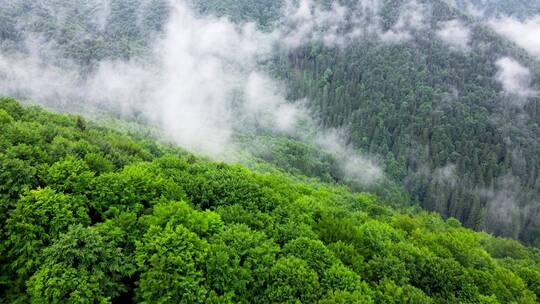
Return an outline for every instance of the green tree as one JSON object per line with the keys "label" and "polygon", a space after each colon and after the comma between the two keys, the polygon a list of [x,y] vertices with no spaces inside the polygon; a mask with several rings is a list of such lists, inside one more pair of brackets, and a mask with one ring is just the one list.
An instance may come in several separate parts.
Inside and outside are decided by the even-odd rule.
{"label": "green tree", "polygon": [[165,227],[152,226],[137,245],[136,252],[137,263],[141,273],[136,290],[137,298],[140,303],[205,303],[208,290],[204,286],[204,275],[203,268],[208,249],[208,245],[206,241],[200,239],[197,235],[181,225],[174,226],[169,224]]}
{"label": "green tree", "polygon": [[10,269],[16,274],[17,280],[22,284],[36,269],[39,265],[38,260],[41,255],[42,250],[52,244],[60,235],[68,230],[69,226],[78,224],[89,225],[88,209],[84,200],[80,197],[67,195],[56,192],[50,188],[28,191],[16,204],[15,209],[11,212],[6,224],[8,255],[11,262]]}
{"label": "green tree", "polygon": [[318,280],[318,276],[316,272],[310,268],[306,262],[296,257],[284,257],[277,261],[270,271],[270,284],[266,291],[266,295],[269,303],[315,303],[321,294],[320,286]]}
{"label": "green tree", "polygon": [[220,295],[228,294],[232,297],[232,301],[236,303],[245,303],[260,302],[264,300],[264,290],[269,283],[270,277],[270,269],[274,266],[279,249],[279,247],[266,237],[264,233],[254,231],[243,225],[231,225],[223,231],[211,238],[211,246],[209,250],[206,265],[206,282],[213,291]]}
{"label": "green tree", "polygon": [[294,256],[305,261],[311,269],[315,270],[320,277],[322,277],[326,270],[338,261],[337,260],[331,251],[320,241],[309,239],[304,237],[292,241],[285,245],[283,252],[288,255]]}
{"label": "green tree", "polygon": [[30,279],[27,284],[32,303],[111,303],[111,300],[128,290],[122,282],[122,278],[133,274],[130,270],[125,268],[123,250],[107,240],[94,228],[86,228],[81,225],[75,225],[68,232],[60,236],[56,242],[43,251],[42,262],[39,269]]}

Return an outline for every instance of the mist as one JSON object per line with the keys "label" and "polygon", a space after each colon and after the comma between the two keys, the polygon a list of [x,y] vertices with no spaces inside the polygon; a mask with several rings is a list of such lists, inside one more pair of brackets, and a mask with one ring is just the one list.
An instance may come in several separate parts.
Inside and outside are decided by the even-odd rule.
{"label": "mist", "polygon": [[522,98],[525,98],[537,96],[538,92],[531,87],[532,78],[530,70],[522,65],[516,60],[510,57],[504,57],[496,61],[498,72],[496,77],[497,81],[501,84],[505,93],[518,98],[511,98],[512,102],[519,105],[523,102]]}
{"label": "mist", "polygon": [[540,16],[536,16],[522,21],[509,17],[500,18],[489,21],[490,26],[497,32],[526,50],[529,54],[537,59],[540,59]]}
{"label": "mist", "polygon": [[[344,130],[323,130],[309,113],[302,100],[290,101],[285,98],[285,87],[266,73],[259,63],[277,49],[296,48],[312,41],[318,41],[330,46],[343,47],[368,35],[374,35],[383,41],[394,43],[407,40],[409,30],[420,27],[423,19],[414,1],[407,5],[402,18],[388,31],[382,31],[377,21],[359,32],[363,27],[347,29],[341,18],[348,13],[342,6],[323,7],[309,0],[302,0],[297,6],[289,2],[280,26],[271,31],[263,31],[253,23],[234,23],[225,17],[201,16],[184,1],[171,2],[171,12],[161,35],[150,44],[147,54],[126,59],[105,58],[93,63],[91,71],[63,55],[55,43],[30,33],[24,39],[24,51],[3,50],[0,54],[0,93],[13,96],[59,109],[73,108],[88,109],[96,108],[130,117],[137,114],[149,124],[159,126],[166,139],[188,149],[220,159],[230,159],[225,154],[233,148],[232,134],[255,126],[299,137],[333,155],[339,163],[345,179],[360,185],[369,185],[385,177],[375,157],[362,155],[345,144]],[[355,25],[368,24],[368,16],[375,16],[380,2],[366,0],[358,3],[362,8],[357,15],[349,16]],[[93,18],[94,26],[101,27],[110,10],[105,1],[99,1],[99,18]],[[303,134],[306,124],[318,131],[308,136]]]}
{"label": "mist", "polygon": [[439,38],[444,42],[450,46],[456,49],[465,51],[469,50],[471,39],[471,32],[469,28],[459,20],[455,19],[453,20],[447,21],[440,24],[440,29],[436,33]]}
{"label": "mist", "polygon": [[294,48],[313,41],[318,41],[329,47],[346,47],[353,43],[360,43],[365,39],[377,39],[386,43],[403,43],[412,40],[412,32],[426,28],[430,7],[413,0],[404,1],[399,7],[400,11],[397,21],[389,28],[384,28],[380,17],[380,13],[383,6],[383,0],[359,0],[352,3],[352,8],[341,5],[338,1],[334,1],[329,5],[322,5],[320,1],[308,0],[300,0],[296,2],[287,0],[283,13],[282,26],[274,32],[279,38],[281,46],[288,48]]}
{"label": "mist", "polygon": [[[362,184],[370,184],[385,177],[376,157],[360,154],[346,144],[347,130],[324,130],[311,114],[304,100],[286,100],[286,86],[268,74],[261,63],[277,52],[286,52],[316,41],[328,47],[345,48],[372,38],[388,44],[411,42],[415,31],[428,30],[430,21],[431,7],[416,0],[407,0],[401,5],[395,22],[385,28],[379,16],[382,5],[381,0],[360,0],[353,2],[353,10],[335,1],[328,5],[313,0],[285,1],[281,17],[273,28],[264,30],[252,22],[236,23],[226,18],[202,14],[194,10],[187,1],[168,1],[170,10],[161,32],[156,33],[144,52],[129,50],[127,58],[103,55],[88,68],[67,56],[54,39],[48,39],[31,31],[25,32],[23,51],[8,47],[0,48],[0,93],[26,99],[58,109],[77,108],[89,109],[96,108],[129,117],[136,116],[148,123],[159,127],[166,139],[191,150],[221,159],[230,159],[224,155],[234,147],[233,135],[246,129],[261,128],[300,138],[328,152],[338,160],[346,178]],[[512,58],[506,57],[497,61],[498,73],[496,79],[515,104],[521,106],[525,99],[537,95],[537,91],[531,88],[531,72]],[[439,23],[435,35],[452,48],[463,51],[470,51],[471,31],[465,22],[455,19]],[[115,12],[107,0],[85,2],[84,12],[94,11],[96,15],[90,18],[88,28],[106,30],[106,23]],[[60,10],[57,15],[49,2],[40,1],[33,4],[50,13],[56,24],[62,24],[69,15],[69,10]],[[135,25],[144,23],[141,10],[149,5],[142,0],[133,17]],[[102,39],[89,34],[85,39],[91,44]],[[15,27],[27,28],[30,21],[22,20],[23,25],[16,23]],[[306,136],[306,125],[317,133]],[[110,50],[114,56],[117,45]]]}
{"label": "mist", "polygon": [[345,140],[346,136],[340,130],[332,129],[317,133],[315,140],[316,144],[335,157],[340,167],[340,170],[347,182],[354,184],[358,186],[370,185],[384,178],[384,173],[379,165],[379,161],[376,157],[367,155],[359,155],[351,146],[346,144]]}

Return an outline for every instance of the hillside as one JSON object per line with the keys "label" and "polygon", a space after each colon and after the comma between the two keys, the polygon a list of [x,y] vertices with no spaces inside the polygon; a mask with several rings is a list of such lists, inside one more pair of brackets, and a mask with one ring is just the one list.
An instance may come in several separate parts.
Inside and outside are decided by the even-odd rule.
{"label": "hillside", "polygon": [[[286,83],[290,100],[307,100],[309,108],[325,128],[347,129],[348,140],[357,150],[378,156],[384,160],[386,175],[406,188],[411,198],[426,209],[439,212],[445,217],[457,217],[468,227],[518,239],[530,244],[540,245],[540,159],[539,97],[535,89],[540,85],[540,68],[538,60],[517,45],[496,33],[484,19],[514,16],[524,17],[537,15],[533,1],[456,1],[457,7],[476,6],[486,12],[478,18],[443,1],[378,1],[372,13],[369,5],[361,1],[327,2],[348,9],[341,23],[325,15],[324,2],[320,7],[315,4],[307,20],[314,19],[315,38],[296,48],[285,48],[266,64],[275,76]],[[220,1],[194,1],[216,14],[230,16],[235,20],[254,20],[264,25],[272,20],[249,10],[251,1],[233,1],[246,9],[230,11],[219,5]],[[367,27],[360,39],[349,41],[355,27]],[[509,90],[503,79],[517,86],[517,90]],[[506,78],[502,74],[523,71]],[[369,26],[382,27],[372,31]],[[326,33],[327,27],[336,32]]]}
{"label": "hillside", "polygon": [[1,260],[0,295],[2,303],[214,303],[281,303],[285,302],[322,303],[535,303],[540,294],[540,252],[512,241],[465,229],[456,219],[443,220],[437,214],[393,209],[372,194],[351,192],[345,188],[283,173],[277,169],[260,171],[240,165],[217,163],[143,137],[123,134],[86,121],[80,117],[50,113],[36,107],[23,108],[14,99],[2,98],[0,102],[0,156]]}
{"label": "hillside", "polygon": [[[282,38],[272,52],[256,59],[232,58],[226,52],[214,58],[227,70],[223,75],[208,77],[205,70],[216,68],[204,56],[181,59],[196,62],[178,82],[204,82],[208,97],[188,96],[203,105],[204,112],[216,116],[200,117],[196,121],[217,121],[214,132],[224,130],[241,138],[261,135],[271,142],[265,151],[250,145],[243,145],[250,152],[289,171],[293,169],[326,180],[344,180],[343,173],[336,169],[335,161],[318,152],[304,150],[303,136],[293,136],[283,142],[273,129],[274,122],[262,127],[247,122],[260,112],[243,114],[244,108],[233,109],[230,119],[241,118],[230,130],[220,124],[224,100],[214,100],[215,95],[237,95],[237,88],[216,93],[214,83],[245,82],[252,76],[237,77],[238,70],[261,69],[284,86],[289,103],[305,105],[321,131],[343,129],[344,141],[356,150],[378,159],[388,180],[382,185],[364,187],[403,203],[416,203],[428,210],[439,212],[444,218],[456,217],[468,227],[518,239],[528,244],[540,245],[540,156],[539,99],[536,89],[540,84],[540,65],[536,59],[512,42],[500,36],[484,21],[494,17],[514,16],[526,18],[535,14],[534,3],[523,1],[456,1],[454,6],[447,1],[376,0],[371,8],[367,1],[300,1],[311,10],[300,13],[286,1],[232,1],[192,0],[197,13],[194,28],[203,27],[208,33],[232,26],[221,19],[206,19],[209,15],[231,19],[237,26],[254,21],[262,32],[255,32],[263,47],[276,34]],[[142,78],[140,68],[148,60],[146,70],[154,66],[153,45],[169,34],[170,5],[164,0],[135,0],[52,2],[16,0],[0,13],[0,48],[6,56],[4,70],[16,70],[14,84],[0,87],[4,93],[37,100],[59,109],[84,112],[92,105],[144,121],[148,119],[147,99],[164,112],[163,129],[183,130],[182,126],[170,123],[169,103],[161,104],[162,100],[181,100],[182,91],[165,97],[151,95],[171,87],[144,87],[154,79],[155,70]],[[284,151],[309,154],[321,163],[317,168],[292,160]],[[233,35],[231,41],[240,40],[236,45],[209,45],[210,49],[199,50],[212,57],[216,49],[250,47]],[[255,101],[263,107],[267,92],[262,91]],[[469,12],[470,5],[485,12],[479,17]],[[43,89],[51,82],[60,84],[50,92]],[[166,72],[178,61],[164,62]],[[123,71],[121,75],[108,77],[114,70]],[[205,139],[219,142],[223,135]],[[194,109],[190,104],[176,112]],[[355,28],[365,28],[364,33],[356,33]],[[172,82],[176,75],[164,75]],[[193,141],[193,133],[183,136]],[[347,13],[337,19],[331,15]],[[268,106],[270,112],[282,113]],[[207,128],[195,124],[194,129]],[[181,43],[200,43],[196,40]],[[256,56],[248,52],[245,57]]]}
{"label": "hillside", "polygon": [[[440,4],[433,12],[430,25],[417,31],[407,43],[391,45],[380,41],[365,42],[342,48],[315,43],[276,58],[279,76],[290,85],[291,100],[308,97],[310,107],[326,127],[340,127],[349,129],[350,140],[358,149],[379,155],[386,161],[387,174],[405,185],[411,196],[427,209],[437,211],[446,217],[456,217],[470,227],[520,239],[529,243],[538,244],[539,218],[539,181],[540,156],[538,97],[526,97],[506,93],[497,79],[499,58],[516,58],[532,67],[534,84],[538,84],[537,62],[521,50],[483,26]],[[440,25],[462,19],[464,29],[469,27],[470,37],[467,46],[452,46],[436,36]]]}

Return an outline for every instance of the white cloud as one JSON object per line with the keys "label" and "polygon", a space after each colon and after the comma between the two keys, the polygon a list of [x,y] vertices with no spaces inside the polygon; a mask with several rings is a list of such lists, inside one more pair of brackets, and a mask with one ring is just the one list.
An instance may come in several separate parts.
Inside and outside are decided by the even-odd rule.
{"label": "white cloud", "polygon": [[468,50],[471,37],[471,32],[469,28],[459,20],[455,19],[441,23],[440,29],[436,33],[439,38],[444,42],[451,46],[461,50]]}
{"label": "white cloud", "polygon": [[380,180],[384,177],[384,174],[376,159],[368,156],[359,154],[355,149],[345,143],[345,136],[338,130],[334,129],[321,132],[315,137],[315,143],[335,157],[340,166],[341,173],[343,174],[346,181],[355,183],[358,186],[363,186],[370,185]]}
{"label": "white cloud", "polygon": [[[486,210],[486,227],[488,231],[503,232],[505,236],[516,238],[519,237],[520,224],[529,218],[532,212],[539,207],[539,202],[527,196],[523,191],[519,179],[511,175],[505,175],[495,179],[495,185],[489,188],[477,189],[476,193],[480,195],[483,200],[487,201]],[[525,200],[527,204],[522,204]]]}
{"label": "white cloud", "polygon": [[508,17],[492,20],[489,23],[492,28],[498,33],[513,41],[518,45],[523,48],[533,56],[540,60],[540,16],[536,16],[524,21],[521,21]]}
{"label": "white cloud", "polygon": [[385,42],[392,43],[402,43],[412,39],[412,31],[424,29],[426,25],[427,8],[423,5],[414,0],[405,3],[401,8],[399,17],[396,23],[387,31],[378,30],[380,39]]}
{"label": "white cloud", "polygon": [[269,77],[261,73],[255,72],[250,74],[246,81],[244,93],[245,93],[245,99],[244,110],[250,114],[250,118],[255,120],[260,125],[266,128],[272,129],[276,129],[283,132],[294,132],[298,122],[304,119],[307,119],[308,115],[304,108],[301,107],[302,104],[298,102],[294,104],[287,102],[283,95],[283,90],[277,87],[277,83]]}
{"label": "white cloud", "polygon": [[[88,103],[102,109],[119,111],[126,114],[137,113],[150,122],[159,126],[169,138],[186,148],[221,158],[232,144],[231,135],[238,129],[249,128],[254,125],[290,134],[297,135],[302,132],[297,126],[300,121],[316,125],[309,117],[308,112],[301,102],[290,103],[286,100],[283,88],[260,68],[258,62],[259,58],[268,54],[276,44],[282,44],[284,29],[269,33],[259,31],[253,23],[236,24],[224,18],[199,16],[181,3],[176,3],[164,34],[157,42],[146,59],[136,58],[129,60],[101,61],[93,72],[85,74],[82,67],[60,67],[45,59],[52,55],[62,56],[47,49],[48,56],[43,58],[43,52],[31,52],[23,54],[0,54],[0,93],[25,97],[42,103],[55,105]],[[309,131],[322,140],[312,141],[316,145],[330,151],[340,163],[347,179],[364,185],[383,177],[383,173],[376,163],[358,154],[342,140],[323,131]],[[302,3],[294,15],[300,26],[288,32],[299,38],[302,43],[311,39],[320,39],[325,43],[335,45],[341,43],[338,15],[345,13],[336,5],[329,11],[311,7],[307,9]],[[34,45],[28,45],[31,49],[40,48],[39,41]],[[325,31],[308,33],[319,28]],[[321,20],[309,20],[320,16]]]}
{"label": "white cloud", "polygon": [[[356,34],[346,28],[348,16],[352,12],[336,2],[332,3],[330,7],[324,7],[312,0],[301,0],[297,2],[298,3],[288,0],[284,8],[282,26],[276,30],[276,34],[280,37],[279,41],[283,46],[295,48],[311,41],[319,41],[329,46],[344,45],[350,39],[354,39]],[[355,18],[351,18],[349,22],[360,22]],[[359,6],[363,5],[360,0]]]}
{"label": "white cloud", "polygon": [[344,6],[335,1],[328,7],[313,0],[301,0],[297,1],[287,0],[284,11],[283,26],[275,32],[279,42],[286,47],[297,47],[311,41],[318,41],[328,46],[335,46],[342,47],[366,37],[377,38],[388,43],[401,43],[409,41],[412,37],[412,31],[419,30],[425,28],[428,10],[426,6],[415,0],[409,0],[403,3],[399,10],[400,13],[396,22],[390,29],[383,30],[380,14],[384,3],[380,0],[359,0],[351,7]]}
{"label": "white cloud", "polygon": [[433,175],[437,182],[441,184],[445,184],[449,185],[453,187],[457,184],[458,180],[456,170],[456,166],[453,164],[449,164],[445,166],[434,170]]}
{"label": "white cloud", "polygon": [[531,88],[531,74],[529,70],[514,59],[509,57],[503,57],[496,62],[496,66],[498,67],[498,71],[496,78],[501,84],[505,92],[508,94],[523,98],[535,96],[539,93]]}

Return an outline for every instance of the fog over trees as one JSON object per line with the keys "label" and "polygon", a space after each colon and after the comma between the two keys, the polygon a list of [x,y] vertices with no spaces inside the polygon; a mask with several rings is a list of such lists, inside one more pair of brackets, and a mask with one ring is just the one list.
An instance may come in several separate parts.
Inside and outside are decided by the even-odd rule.
{"label": "fog over trees", "polygon": [[199,303],[537,303],[540,292],[540,208],[540,7],[535,1],[457,0],[87,0],[0,1],[0,97],[0,132],[0,303]]}

